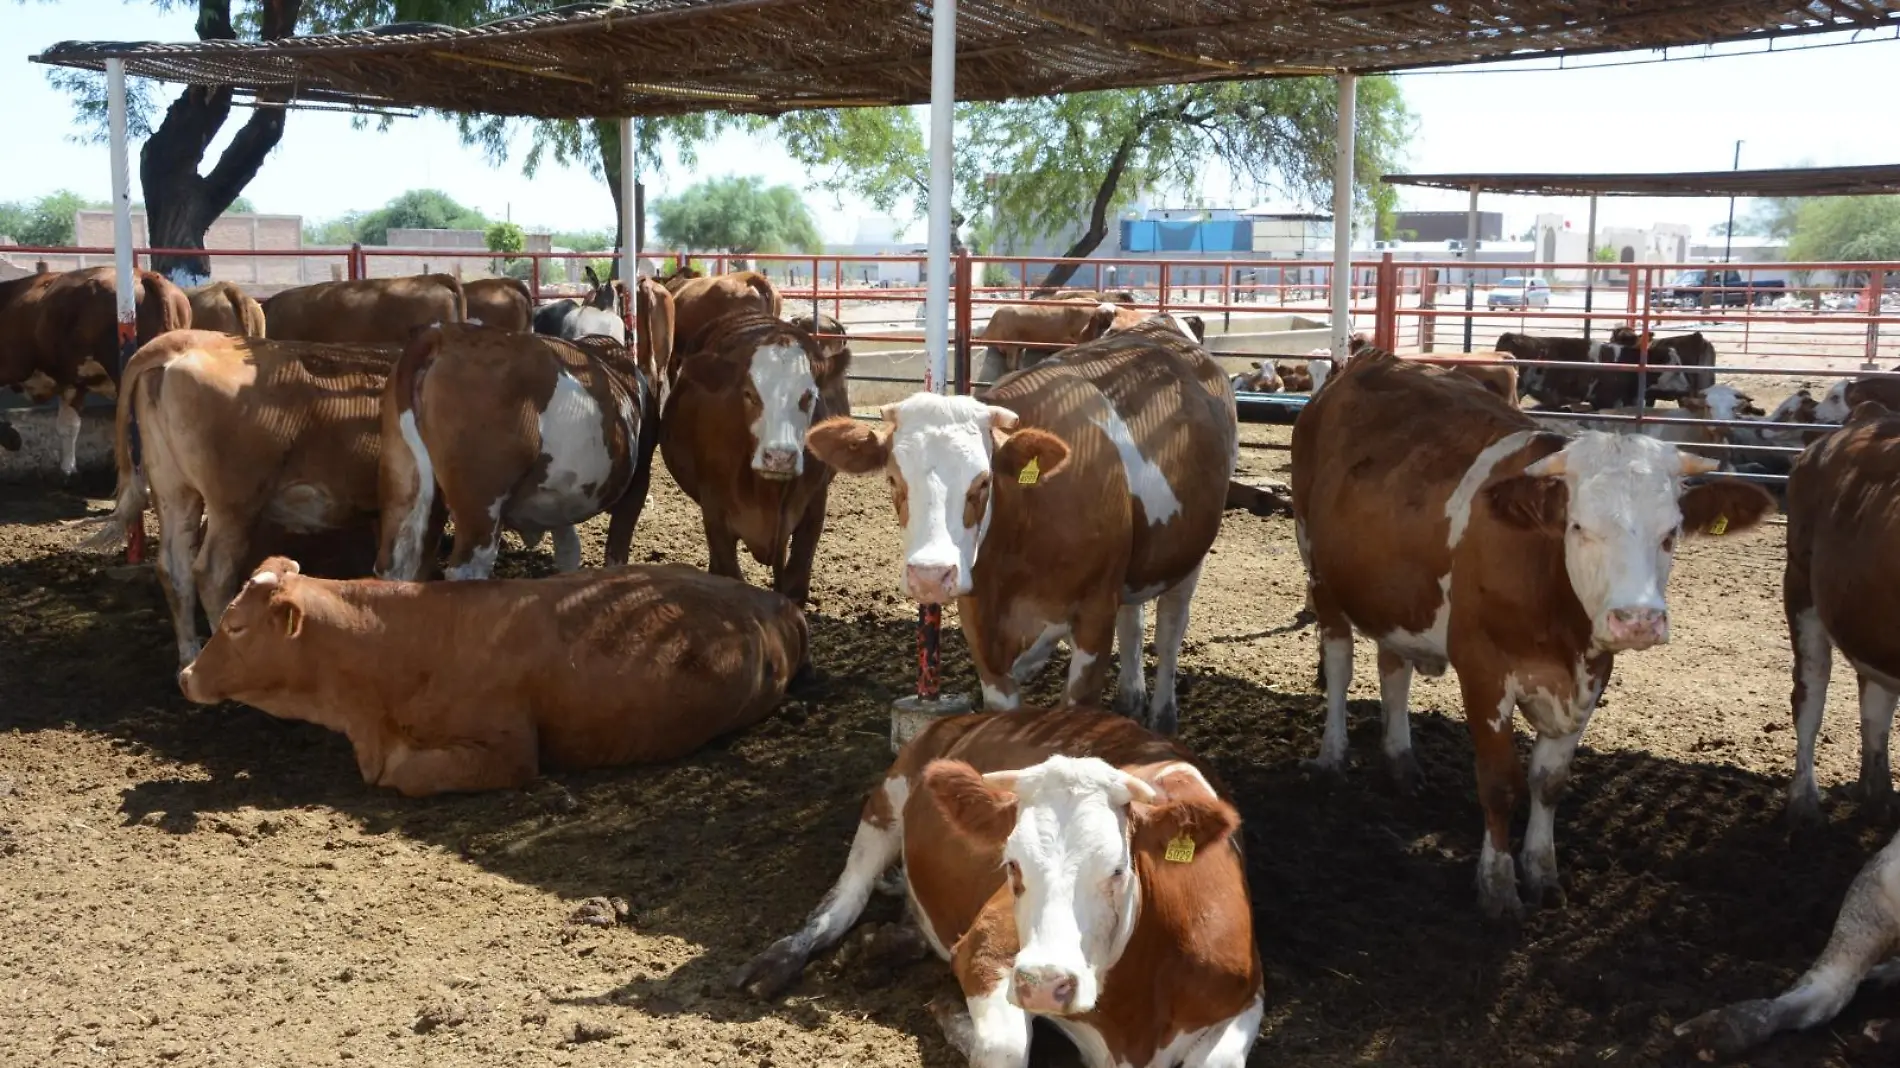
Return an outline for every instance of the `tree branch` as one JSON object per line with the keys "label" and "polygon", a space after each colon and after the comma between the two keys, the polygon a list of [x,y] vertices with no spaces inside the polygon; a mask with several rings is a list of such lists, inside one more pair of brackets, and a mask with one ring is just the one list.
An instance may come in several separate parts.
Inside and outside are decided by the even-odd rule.
{"label": "tree branch", "polygon": [[[1087,229],[1063,255],[1062,259],[1081,259],[1092,253],[1107,236],[1107,213],[1137,144],[1138,128],[1125,133],[1114,154],[1093,199]],[[1054,292],[1073,275],[1080,265],[1073,263],[1057,263],[1047,274],[1033,296],[1040,297],[1044,291]]]}

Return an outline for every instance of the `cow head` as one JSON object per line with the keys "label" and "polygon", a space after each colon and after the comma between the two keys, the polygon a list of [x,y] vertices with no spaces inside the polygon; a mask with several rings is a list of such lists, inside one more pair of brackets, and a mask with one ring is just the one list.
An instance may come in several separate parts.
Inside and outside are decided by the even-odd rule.
{"label": "cow head", "polygon": [[1007,1000],[1028,1012],[1080,1016],[1095,1009],[1106,978],[1125,949],[1140,913],[1142,870],[1163,861],[1171,843],[1192,857],[1226,839],[1240,824],[1233,807],[1213,798],[1165,799],[1151,783],[1096,758],[1057,756],[1030,768],[981,774],[962,761],[936,760],[925,768],[923,784],[952,828],[1000,851],[1007,877],[1019,946],[1007,987]]}
{"label": "cow head", "polygon": [[689,358],[683,362],[683,377],[714,394],[736,393],[750,437],[752,471],[764,478],[781,482],[801,477],[805,468],[805,437],[820,406],[822,394],[845,376],[851,359],[848,350],[835,357],[826,357],[807,334],[780,323],[775,330],[759,331],[740,323],[709,341],[709,358]]}
{"label": "cow head", "polygon": [[1507,525],[1539,531],[1562,540],[1565,565],[1573,591],[1590,620],[1593,645],[1600,651],[1640,650],[1668,641],[1667,608],[1664,595],[1678,536],[1748,530],[1773,510],[1773,499],[1758,486],[1727,478],[1684,489],[1683,478],[1716,470],[1718,461],[1678,451],[1673,445],[1647,436],[1588,432],[1573,438],[1565,448],[1527,466],[1522,475],[1497,481],[1485,489],[1494,516]]}
{"label": "cow head", "polygon": [[968,594],[979,548],[989,525],[992,511],[992,478],[1015,479],[1030,462],[1036,462],[1042,479],[1059,474],[1070,453],[1066,442],[1035,428],[1017,429],[1017,413],[967,397],[920,393],[883,409],[884,426],[873,428],[848,417],[830,418],[812,429],[806,440],[815,455],[838,470],[854,476],[885,472],[904,539],[904,566],[900,589],[923,604],[939,604]]}
{"label": "cow head", "polygon": [[1762,419],[1767,413],[1754,404],[1751,396],[1730,386],[1718,384],[1699,393],[1686,396],[1679,403],[1683,409],[1698,418],[1733,421],[1748,419]]}
{"label": "cow head", "polygon": [[184,696],[196,704],[213,704],[226,700],[242,700],[282,681],[283,658],[275,651],[298,640],[303,632],[305,608],[302,596],[300,568],[295,560],[277,556],[266,559],[224,611],[212,636],[192,662],[181,670],[177,681]]}
{"label": "cow head", "polygon": [[1851,408],[1847,399],[1852,380],[1847,378],[1841,378],[1829,389],[1815,408],[1814,415],[1814,422],[1838,424],[1844,423]]}

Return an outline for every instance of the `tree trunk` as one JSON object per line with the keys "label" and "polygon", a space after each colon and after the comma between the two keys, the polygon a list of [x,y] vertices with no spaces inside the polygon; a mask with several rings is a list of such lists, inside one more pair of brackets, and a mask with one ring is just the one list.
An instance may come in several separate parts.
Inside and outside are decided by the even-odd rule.
{"label": "tree trunk", "polygon": [[[231,113],[231,88],[192,86],[181,95],[140,150],[139,171],[152,247],[203,250],[207,231],[256,175],[267,155],[281,139],[286,121],[283,108],[257,108],[206,176],[198,173],[206,151]],[[198,284],[210,277],[208,256],[153,256],[152,269],[182,284]],[[201,0],[197,31],[201,40],[230,40],[236,37],[230,18],[230,0]],[[268,39],[282,38],[294,31],[302,0],[262,0],[263,36]]]}
{"label": "tree trunk", "polygon": [[[1063,255],[1064,259],[1080,259],[1089,256],[1108,235],[1108,211],[1136,145],[1137,135],[1130,131],[1119,144],[1093,200],[1087,229]],[[1045,277],[1031,299],[1042,299],[1060,289],[1075,273],[1081,265],[1077,263],[1057,263]]]}

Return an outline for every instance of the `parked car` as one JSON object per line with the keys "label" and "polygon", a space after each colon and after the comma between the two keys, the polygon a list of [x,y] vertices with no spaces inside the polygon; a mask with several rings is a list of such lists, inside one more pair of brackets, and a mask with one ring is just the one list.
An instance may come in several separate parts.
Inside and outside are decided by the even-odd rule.
{"label": "parked car", "polygon": [[1487,297],[1487,307],[1549,307],[1551,299],[1549,285],[1544,279],[1534,277],[1507,276],[1491,289]]}
{"label": "parked car", "polygon": [[1691,269],[1678,272],[1667,284],[1652,291],[1650,297],[1651,303],[1663,306],[1698,307],[1709,305],[1724,306],[1767,305],[1783,295],[1787,287],[1785,279],[1761,276],[1758,272],[1749,276],[1737,270],[1705,269]]}

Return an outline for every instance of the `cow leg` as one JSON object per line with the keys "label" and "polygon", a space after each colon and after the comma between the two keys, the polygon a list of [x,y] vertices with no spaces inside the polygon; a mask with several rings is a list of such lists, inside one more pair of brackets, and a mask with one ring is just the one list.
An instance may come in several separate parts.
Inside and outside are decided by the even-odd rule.
{"label": "cow leg", "polygon": [[1113,711],[1129,718],[1139,718],[1148,698],[1144,662],[1145,628],[1145,604],[1123,604],[1118,610],[1116,628],[1116,643],[1121,658],[1117,694],[1111,706]]}
{"label": "cow leg", "polygon": [[1016,710],[1021,704],[1020,687],[1010,668],[1025,654],[999,620],[984,615],[985,602],[967,595],[956,600],[957,611],[972,661],[980,682],[984,711],[1002,712]]}
{"label": "cow leg", "polygon": [[1899,694],[1861,671],[1858,676],[1861,731],[1861,763],[1859,786],[1862,816],[1871,819],[1885,819],[1893,795],[1889,754],[1889,739]]}
{"label": "cow leg", "polygon": [[1393,780],[1401,792],[1409,795],[1418,792],[1422,779],[1422,773],[1412,746],[1409,713],[1409,694],[1415,670],[1408,660],[1381,647],[1378,652],[1378,661],[1384,730],[1383,748]]}
{"label": "cow leg", "polygon": [[452,504],[451,510],[455,525],[455,533],[448,567],[444,576],[450,580],[482,580],[491,577],[499,551],[502,530],[501,513],[505,495],[496,499],[488,508],[459,508]]}
{"label": "cow leg", "polygon": [[179,491],[170,493],[154,492],[153,499],[160,530],[160,552],[154,562],[173,618],[180,667],[193,662],[202,647],[197,636],[196,616],[198,599],[194,562],[198,551],[204,502],[197,494]]}
{"label": "cow leg", "polygon": [[1178,728],[1177,678],[1179,657],[1189,622],[1190,604],[1203,568],[1198,564],[1183,580],[1161,594],[1156,613],[1156,639],[1157,662],[1154,693],[1150,707],[1150,727],[1163,735],[1174,735]]}
{"label": "cow leg", "polygon": [[1895,913],[1896,890],[1900,890],[1900,836],[1896,837],[1862,868],[1851,883],[1827,944],[1810,969],[1787,991],[1773,999],[1742,1002],[1709,1012],[1676,1027],[1674,1034],[1691,1042],[1697,1049],[1722,1057],[1735,1057],[1783,1030],[1808,1028],[1832,1019],[1853,997],[1862,979],[1900,947],[1900,919]]}
{"label": "cow leg", "polygon": [[1315,584],[1311,589],[1321,648],[1321,670],[1326,696],[1326,720],[1318,757],[1313,763],[1320,771],[1342,776],[1346,768],[1348,747],[1347,726],[1347,693],[1352,678],[1353,662],[1351,626],[1325,586]]}
{"label": "cow leg", "polygon": [[789,599],[802,610],[808,602],[815,552],[824,528],[828,493],[821,492],[812,498],[793,531],[784,567],[775,571],[774,589]]}
{"label": "cow leg", "polygon": [[708,571],[712,574],[744,581],[738,559],[738,539],[727,527],[722,517],[703,511],[702,515],[703,525],[707,541],[709,557]]}
{"label": "cow leg", "polygon": [[1264,998],[1257,997],[1250,1005],[1239,1014],[1214,1026],[1188,1052],[1182,1062],[1183,1068],[1244,1068],[1249,1053],[1257,1039],[1264,1015]]}
{"label": "cow leg", "polygon": [[646,447],[637,452],[634,474],[628,488],[609,510],[610,518],[605,547],[605,566],[612,567],[625,565],[629,559],[632,538],[649,496],[652,467],[652,448]]}
{"label": "cow leg", "polygon": [[249,524],[246,520],[208,509],[205,520],[203,540],[194,563],[194,576],[198,594],[210,629],[215,633],[224,610],[236,596],[245,578],[237,572],[249,543]]}
{"label": "cow leg", "polygon": [[516,715],[515,726],[503,726],[480,738],[465,738],[440,746],[414,747],[402,743],[388,750],[372,779],[369,768],[364,768],[365,778],[378,786],[390,788],[410,798],[444,793],[523,788],[535,778],[538,768],[536,731],[523,710],[513,709]]}
{"label": "cow leg", "polygon": [[1117,617],[1120,609],[1119,591],[1115,591],[1093,604],[1085,604],[1075,618],[1070,640],[1070,661],[1063,703],[1069,707],[1097,707],[1107,680],[1108,661],[1113,649]]}
{"label": "cow leg", "polygon": [[1583,724],[1576,731],[1562,737],[1539,736],[1534,744],[1529,778],[1530,812],[1521,858],[1525,882],[1533,903],[1541,904],[1546,893],[1555,891],[1561,901],[1561,882],[1554,849],[1554,815],[1556,803],[1566,791],[1572,762],[1583,731]]}
{"label": "cow leg", "polygon": [[910,791],[910,781],[899,775],[892,775],[867,799],[842,874],[798,931],[777,941],[732,977],[732,985],[763,999],[775,996],[798,979],[811,955],[836,943],[859,918],[879,877],[898,860],[903,840],[903,810]]}
{"label": "cow leg", "polygon": [[1510,847],[1511,823],[1523,775],[1511,734],[1516,702],[1494,680],[1467,676],[1459,670],[1467,723],[1474,745],[1478,793],[1484,815],[1485,833],[1476,874],[1481,908],[1489,917],[1516,916],[1522,911]]}
{"label": "cow leg", "polygon": [[1025,1011],[1011,1004],[1008,999],[1008,970],[1002,970],[989,976],[994,988],[977,993],[966,993],[963,1009],[933,1001],[931,1008],[943,1030],[946,1042],[965,1056],[971,1068],[1025,1068],[1029,1063],[1029,1049],[1032,1036],[1032,1020]]}
{"label": "cow leg", "polygon": [[541,543],[549,533],[548,529],[536,526],[516,525],[512,527],[521,539],[524,551],[532,552],[538,550]]}
{"label": "cow leg", "polygon": [[582,560],[582,545],[575,526],[569,524],[558,526],[552,529],[553,551],[556,570],[562,573],[572,573],[580,568]]}
{"label": "cow leg", "polygon": [[434,521],[438,503],[434,468],[429,453],[418,432],[412,410],[399,416],[399,428],[411,462],[400,463],[393,449],[383,455],[379,477],[381,493],[381,546],[376,573],[379,578],[407,581],[421,580],[433,571],[439,546],[440,524]]}
{"label": "cow leg", "polygon": [[1815,773],[1815,745],[1822,722],[1832,667],[1832,646],[1817,613],[1811,605],[1791,605],[1788,616],[1794,655],[1792,701],[1797,743],[1794,775],[1790,784],[1787,805],[1788,816],[1798,824],[1819,824],[1823,819]]}
{"label": "cow leg", "polygon": [[56,408],[55,426],[60,452],[60,470],[64,478],[70,480],[76,475],[77,464],[76,449],[82,423],[79,406],[83,399],[83,393],[68,391],[61,398]]}

